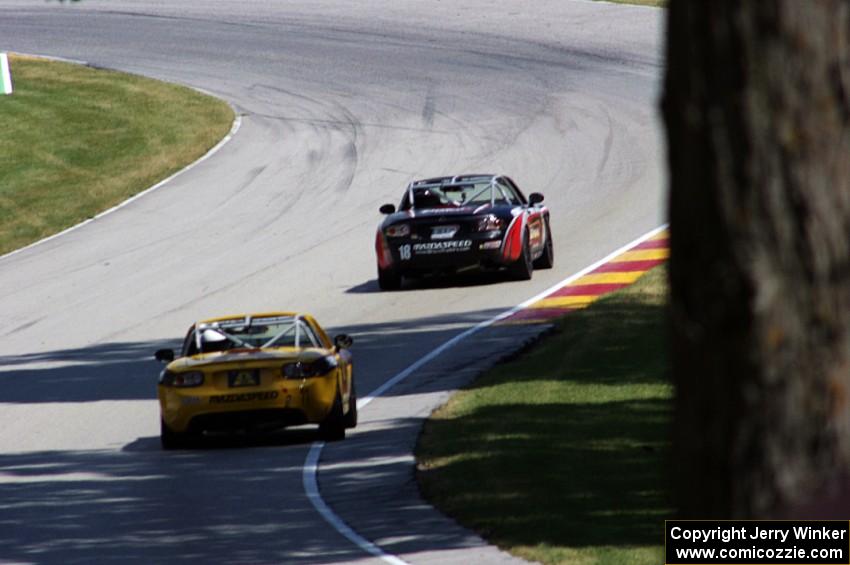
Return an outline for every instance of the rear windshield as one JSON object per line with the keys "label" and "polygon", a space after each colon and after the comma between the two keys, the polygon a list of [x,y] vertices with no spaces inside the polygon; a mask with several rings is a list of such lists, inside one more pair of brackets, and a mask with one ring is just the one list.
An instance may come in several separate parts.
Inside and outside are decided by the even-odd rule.
{"label": "rear windshield", "polygon": [[452,184],[443,184],[419,185],[411,187],[405,195],[400,206],[401,210],[414,209],[448,208],[472,205],[480,205],[489,203],[502,204],[508,202],[500,187],[488,181]]}

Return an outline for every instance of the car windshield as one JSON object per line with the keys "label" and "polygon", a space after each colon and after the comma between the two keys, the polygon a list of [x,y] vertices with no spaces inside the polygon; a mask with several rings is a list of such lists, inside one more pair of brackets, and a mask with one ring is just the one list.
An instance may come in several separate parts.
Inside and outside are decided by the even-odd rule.
{"label": "car windshield", "polygon": [[427,184],[419,184],[411,186],[405,198],[402,208],[424,209],[454,207],[492,203],[494,204],[507,202],[505,196],[500,188],[488,179],[475,179],[475,181],[446,184],[439,183]]}
{"label": "car windshield", "polygon": [[279,316],[271,317],[253,318],[249,317],[197,324],[193,337],[193,349],[195,353],[204,353],[239,348],[304,347],[318,347],[319,343],[311,327],[299,316]]}

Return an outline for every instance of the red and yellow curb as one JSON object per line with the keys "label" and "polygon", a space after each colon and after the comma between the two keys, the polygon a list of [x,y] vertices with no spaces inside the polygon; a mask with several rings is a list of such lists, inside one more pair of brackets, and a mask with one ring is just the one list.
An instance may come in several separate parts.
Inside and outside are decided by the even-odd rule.
{"label": "red and yellow curb", "polygon": [[544,323],[578,309],[585,308],[602,296],[630,285],[649,270],[666,261],[669,256],[669,234],[667,228],[663,230],[617,255],[601,265],[539,299],[501,321],[500,323]]}

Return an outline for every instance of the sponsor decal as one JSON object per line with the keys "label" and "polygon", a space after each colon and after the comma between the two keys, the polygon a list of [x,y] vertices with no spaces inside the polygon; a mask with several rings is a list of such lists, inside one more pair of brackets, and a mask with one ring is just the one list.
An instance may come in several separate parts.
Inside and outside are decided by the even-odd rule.
{"label": "sponsor decal", "polygon": [[472,240],[454,240],[450,241],[441,241],[418,243],[412,245],[412,252],[419,255],[423,255],[449,253],[453,253],[469,251],[472,247]]}
{"label": "sponsor decal", "polygon": [[272,400],[278,397],[279,393],[276,391],[265,391],[263,392],[257,392],[237,394],[231,394],[211,396],[209,400],[210,404],[217,404],[237,402],[246,402],[253,401]]}
{"label": "sponsor decal", "polygon": [[474,208],[467,206],[456,208],[439,208],[417,209],[413,215],[414,216],[452,215],[469,214],[473,212]]}

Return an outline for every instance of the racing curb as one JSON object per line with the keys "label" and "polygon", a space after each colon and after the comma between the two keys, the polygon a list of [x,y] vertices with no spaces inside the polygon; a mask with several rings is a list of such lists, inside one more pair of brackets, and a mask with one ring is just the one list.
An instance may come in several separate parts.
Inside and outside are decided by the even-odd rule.
{"label": "racing curb", "polygon": [[[164,186],[180,175],[194,168],[211,157],[216,153],[233,138],[240,128],[242,120],[239,111],[230,101],[223,99],[205,90],[193,86],[166,81],[149,77],[143,77],[149,79],[178,85],[225,102],[233,110],[234,118],[230,130],[220,141],[195,161],[148,188],[134,195],[118,204],[66,229],[9,252],[0,256],[0,261],[65,235],[118,210]],[[111,70],[137,76],[144,76],[122,70],[98,66],[85,61],[36,54],[14,53],[21,56],[79,65],[95,69]]]}
{"label": "racing curb", "polygon": [[[308,499],[327,522],[338,532],[366,553],[386,563],[401,565],[414,562],[427,564],[466,563],[507,565],[527,562],[503,552],[423,500],[415,478],[416,463],[413,453],[423,422],[455,393],[496,364],[521,354],[552,330],[554,318],[587,306],[602,296],[631,284],[645,272],[665,261],[669,255],[667,225],[655,229],[541,293],[507,311],[462,332],[430,352],[359,401],[359,409],[376,400],[382,407],[383,420],[373,422],[369,414],[361,413],[361,425],[349,440],[323,453],[324,442],[317,442],[312,445],[303,467],[302,480]],[[370,453],[369,466],[383,469],[378,479],[362,477],[363,453]],[[472,334],[481,334],[467,350],[454,349],[449,357],[442,354]],[[370,508],[370,515],[364,515],[362,508]],[[375,521],[373,515],[382,516],[382,520]]]}
{"label": "racing curb", "polygon": [[641,241],[580,277],[561,286],[500,322],[504,324],[515,323],[545,323],[573,311],[585,308],[603,296],[629,286],[649,270],[666,261],[669,256],[669,230],[663,226],[660,231]]}

